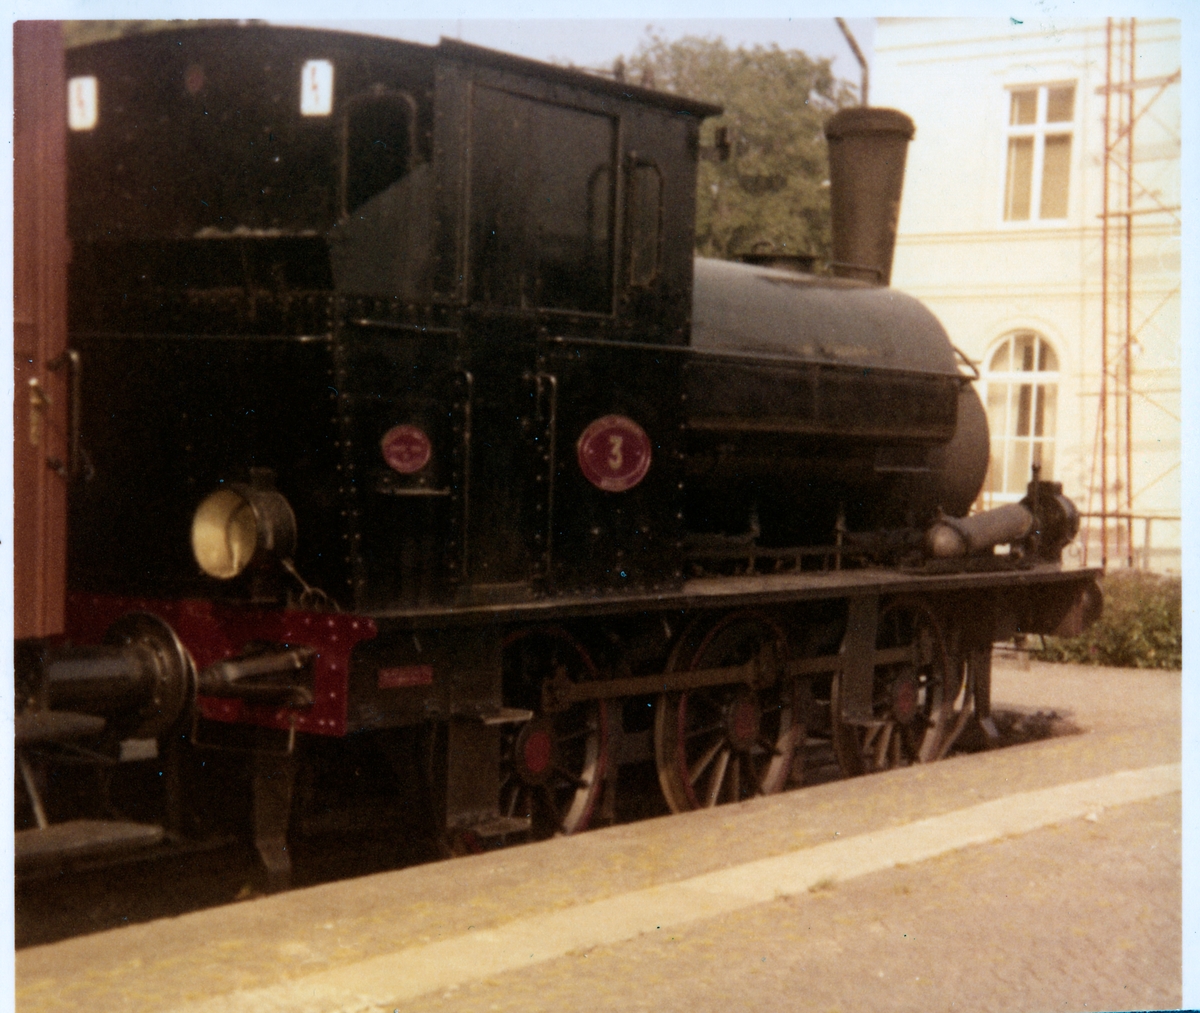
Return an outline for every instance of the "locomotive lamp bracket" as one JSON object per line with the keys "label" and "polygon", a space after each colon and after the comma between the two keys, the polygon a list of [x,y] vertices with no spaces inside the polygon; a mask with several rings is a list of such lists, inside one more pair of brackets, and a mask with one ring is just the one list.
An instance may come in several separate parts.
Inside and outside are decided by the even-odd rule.
{"label": "locomotive lamp bracket", "polygon": [[968,384],[977,381],[981,380],[981,374],[977,362],[969,358],[966,353],[956,346],[952,345],[952,348],[960,364],[971,372],[968,374],[960,374],[960,379],[964,384]]}
{"label": "locomotive lamp bracket", "polygon": [[732,145],[730,141],[727,127],[720,126],[715,129],[713,145],[709,146],[701,146],[699,150],[700,159],[706,161],[725,162],[729,160],[732,150]]}

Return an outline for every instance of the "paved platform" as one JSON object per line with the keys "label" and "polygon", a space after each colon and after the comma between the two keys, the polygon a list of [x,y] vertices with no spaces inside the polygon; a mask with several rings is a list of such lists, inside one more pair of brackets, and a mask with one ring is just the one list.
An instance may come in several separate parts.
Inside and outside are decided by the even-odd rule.
{"label": "paved platform", "polygon": [[82,1008],[133,1011],[601,1010],[858,1009],[1071,1010],[1172,1008],[1181,1004],[1179,674],[1037,665],[997,667],[995,701],[1031,712],[1053,710],[1083,733],[849,781],[835,782],[716,810],[658,819],[519,848],[307,889],[18,952],[17,997],[20,1012]]}

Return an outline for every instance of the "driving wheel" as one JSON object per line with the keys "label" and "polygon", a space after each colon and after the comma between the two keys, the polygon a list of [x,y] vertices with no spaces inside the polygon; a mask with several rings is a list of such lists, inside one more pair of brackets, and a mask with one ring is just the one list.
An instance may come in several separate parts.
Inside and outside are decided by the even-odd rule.
{"label": "driving wheel", "polygon": [[753,661],[756,677],[747,682],[707,686],[661,695],[657,705],[654,741],[659,780],[669,807],[676,812],[713,806],[780,791],[785,786],[804,740],[795,682],[787,676],[786,637],[769,618],[759,613],[737,612],[717,620],[693,625],[676,647],[668,664],[668,671],[695,671],[742,666]]}
{"label": "driving wheel", "polygon": [[574,681],[593,679],[598,673],[587,651],[565,631],[558,629],[523,630],[506,639],[504,646],[504,697],[507,705],[534,711],[534,717],[525,723],[506,726],[501,745],[500,811],[504,816],[529,818],[534,838],[579,832],[588,826],[602,789],[607,759],[608,709],[604,701],[584,701],[557,712],[544,712],[541,708],[541,683],[546,679],[564,675]]}
{"label": "driving wheel", "polygon": [[834,677],[831,690],[831,719],[833,747],[843,774],[851,776],[942,758],[948,748],[947,736],[958,725],[957,715],[962,706],[962,668],[950,664],[940,622],[930,607],[922,600],[901,600],[886,607],[878,617],[876,649],[909,648],[908,656],[899,661],[875,665],[872,688],[872,718],[866,723],[851,723],[842,716],[843,675]]}

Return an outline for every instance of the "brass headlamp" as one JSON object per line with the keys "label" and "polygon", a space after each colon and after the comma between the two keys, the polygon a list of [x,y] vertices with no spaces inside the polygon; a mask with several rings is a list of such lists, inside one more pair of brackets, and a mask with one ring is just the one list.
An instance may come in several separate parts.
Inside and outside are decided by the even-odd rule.
{"label": "brass headlamp", "polygon": [[231,483],[212,493],[201,502],[194,515],[191,530],[192,549],[198,564],[205,574],[222,580],[233,579],[252,565],[260,565],[270,559],[288,558],[294,553],[296,542],[296,521],[291,506],[283,495],[261,480],[249,484]]}

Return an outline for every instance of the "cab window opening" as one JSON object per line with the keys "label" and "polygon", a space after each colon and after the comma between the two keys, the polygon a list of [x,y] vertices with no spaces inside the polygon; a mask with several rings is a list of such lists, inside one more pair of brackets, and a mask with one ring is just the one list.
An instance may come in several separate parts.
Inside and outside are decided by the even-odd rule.
{"label": "cab window opening", "polygon": [[384,92],[354,99],[347,110],[345,137],[345,211],[349,214],[408,174],[415,158],[413,139],[415,119],[415,104],[406,93]]}

